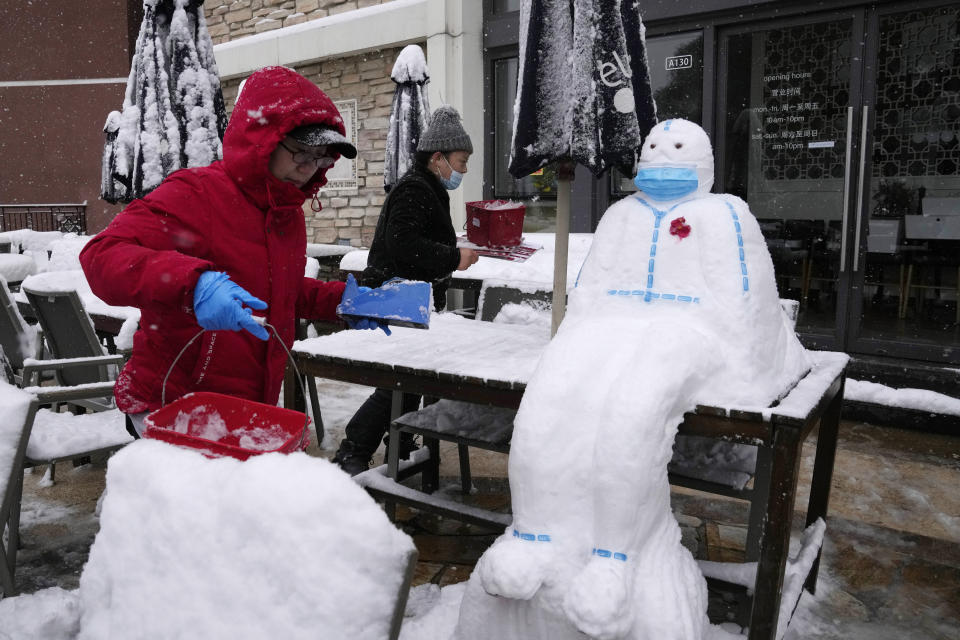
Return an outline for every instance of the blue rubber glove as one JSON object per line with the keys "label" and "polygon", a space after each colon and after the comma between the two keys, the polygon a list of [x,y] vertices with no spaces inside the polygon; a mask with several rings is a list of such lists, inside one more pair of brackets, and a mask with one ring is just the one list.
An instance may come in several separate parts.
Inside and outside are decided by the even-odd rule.
{"label": "blue rubber glove", "polygon": [[265,342],[269,337],[269,333],[253,319],[251,308],[259,310],[266,309],[268,304],[253,296],[231,280],[227,274],[222,272],[206,271],[199,277],[194,294],[194,310],[198,324],[206,330],[245,330]]}
{"label": "blue rubber glove", "polygon": [[344,319],[350,329],[360,329],[367,330],[382,329],[387,336],[391,335],[391,331],[387,324],[378,321],[372,318],[366,317],[355,317],[345,316]]}
{"label": "blue rubber glove", "polygon": [[[366,317],[344,316],[343,318],[350,329],[373,330],[378,329],[382,329],[387,336],[392,334],[387,324],[380,322],[373,318]],[[354,276],[350,274],[347,281],[347,286],[344,291],[341,302],[346,299],[351,298],[361,293],[372,291],[371,287],[357,286]]]}

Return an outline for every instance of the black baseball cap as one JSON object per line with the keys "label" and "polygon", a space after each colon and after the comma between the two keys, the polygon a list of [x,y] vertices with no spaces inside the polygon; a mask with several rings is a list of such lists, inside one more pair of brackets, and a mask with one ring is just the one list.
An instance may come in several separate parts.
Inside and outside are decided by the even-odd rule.
{"label": "black baseball cap", "polygon": [[322,125],[302,125],[291,130],[288,135],[298,142],[308,146],[329,146],[346,158],[351,159],[357,157],[357,149],[347,138],[336,130]]}

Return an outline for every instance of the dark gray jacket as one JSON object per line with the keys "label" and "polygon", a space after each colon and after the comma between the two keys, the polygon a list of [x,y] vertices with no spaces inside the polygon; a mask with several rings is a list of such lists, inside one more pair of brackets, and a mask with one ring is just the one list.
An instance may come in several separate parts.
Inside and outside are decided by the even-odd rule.
{"label": "dark gray jacket", "polygon": [[392,189],[382,207],[368,259],[367,266],[361,277],[361,285],[377,287],[390,278],[397,277],[431,282],[433,286],[434,303],[437,310],[443,310],[450,274],[458,267],[460,256],[456,243],[456,235],[450,216],[449,196],[445,188],[434,175],[424,168],[414,167],[408,171]]}

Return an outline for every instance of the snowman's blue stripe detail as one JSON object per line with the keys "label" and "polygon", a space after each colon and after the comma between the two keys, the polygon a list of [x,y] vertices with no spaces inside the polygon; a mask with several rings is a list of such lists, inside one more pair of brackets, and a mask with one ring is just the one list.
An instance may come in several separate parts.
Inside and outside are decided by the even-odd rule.
{"label": "snowman's blue stripe detail", "polygon": [[672,123],[672,118],[671,120],[667,120],[664,124],[664,129],[663,129],[665,132],[670,130],[670,127]]}
{"label": "snowman's blue stripe detail", "polygon": [[732,217],[737,238],[738,249],[739,253],[740,269],[742,277],[742,285],[744,293],[749,291],[749,276],[745,258],[744,243],[742,233],[742,228],[740,223],[738,214],[730,202],[724,201],[730,212]]}
{"label": "snowman's blue stripe detail", "polygon": [[676,204],[666,211],[655,208],[642,198],[637,195],[636,200],[647,207],[655,216],[655,220],[650,249],[649,253],[650,257],[648,264],[648,273],[646,285],[648,289],[653,288],[654,284],[655,262],[659,237],[659,230],[662,219],[669,213],[688,201],[683,201]]}
{"label": "snowman's blue stripe detail", "polygon": [[592,555],[594,555],[605,558],[611,558],[625,562],[627,559],[627,555],[623,553],[619,552],[612,552],[609,550],[598,548],[592,548]]}
{"label": "snowman's blue stripe detail", "polygon": [[542,534],[522,533],[515,529],[513,531],[513,537],[518,538],[522,540],[529,541],[550,542],[551,540],[550,535]]}
{"label": "snowman's blue stripe detail", "polygon": [[606,293],[610,296],[630,297],[640,299],[647,302],[657,299],[669,301],[698,304],[700,303],[699,297],[672,293],[662,293],[648,290],[636,289],[638,290],[610,289]]}

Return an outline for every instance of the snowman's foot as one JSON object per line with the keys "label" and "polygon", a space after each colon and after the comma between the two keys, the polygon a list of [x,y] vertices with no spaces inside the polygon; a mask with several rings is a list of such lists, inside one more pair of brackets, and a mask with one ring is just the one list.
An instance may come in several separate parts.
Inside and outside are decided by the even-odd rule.
{"label": "snowman's foot", "polygon": [[481,584],[486,592],[491,595],[523,600],[530,600],[541,586],[553,556],[553,549],[549,535],[524,533],[514,530],[512,537],[497,543],[485,552],[478,565]]}
{"label": "snowman's foot", "polygon": [[626,555],[595,548],[594,556],[572,583],[564,599],[563,608],[570,622],[585,634],[598,640],[612,640],[626,636],[633,624],[633,613],[630,606],[630,596],[632,584],[631,567],[626,561]]}

